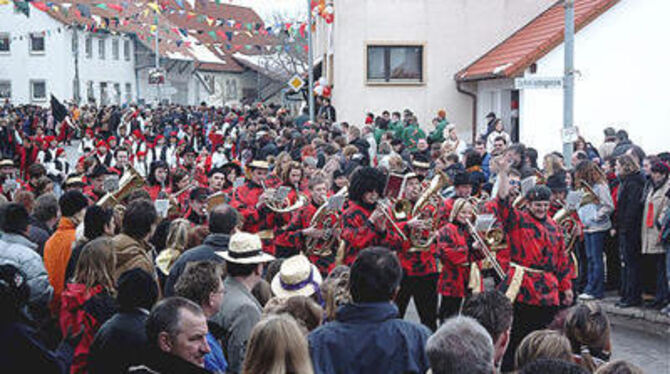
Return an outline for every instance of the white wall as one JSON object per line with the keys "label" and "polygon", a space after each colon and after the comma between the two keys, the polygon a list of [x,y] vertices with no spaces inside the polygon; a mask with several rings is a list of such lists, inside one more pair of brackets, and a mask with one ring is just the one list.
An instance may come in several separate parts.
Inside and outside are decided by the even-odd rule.
{"label": "white wall", "polygon": [[[472,104],[471,98],[457,92],[454,74],[490,49],[549,6],[555,0],[490,0],[484,1],[458,0],[336,0],[335,4],[334,41],[334,77],[333,102],[338,112],[338,120],[361,124],[367,111],[378,113],[385,109],[401,111],[406,108],[412,109],[418,116],[422,127],[431,126],[430,122],[440,108],[446,108],[449,120],[457,124],[460,133],[470,141]],[[408,42],[425,43],[425,85],[408,87],[389,86],[382,87],[366,85],[366,43],[371,41]],[[322,42],[327,39],[316,36]]]}
{"label": "white wall", "polygon": [[[667,47],[670,36],[670,23],[666,20],[670,10],[670,0],[622,0],[576,35],[575,44],[575,67],[580,72],[575,81],[575,124],[586,139],[599,146],[603,139],[603,129],[607,126],[626,129],[634,142],[642,146],[647,152],[656,153],[670,149],[670,96],[668,92],[670,77],[665,70],[670,66],[670,51]],[[563,98],[560,90],[523,90],[520,97],[521,121],[520,140],[536,147],[541,154],[561,148],[562,108]],[[563,46],[561,45],[539,61],[536,76],[560,76],[563,72]]]}

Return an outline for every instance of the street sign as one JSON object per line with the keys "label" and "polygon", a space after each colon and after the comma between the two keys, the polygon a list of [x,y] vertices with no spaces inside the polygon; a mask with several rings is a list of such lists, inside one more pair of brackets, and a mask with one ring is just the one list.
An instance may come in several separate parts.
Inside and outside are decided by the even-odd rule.
{"label": "street sign", "polygon": [[557,89],[563,87],[563,77],[539,77],[537,78],[515,78],[514,83],[514,88],[519,90],[526,89]]}
{"label": "street sign", "polygon": [[298,75],[294,75],[289,81],[288,83],[289,87],[293,89],[296,93],[297,92],[303,87],[305,83],[303,79]]}
{"label": "street sign", "polygon": [[571,128],[566,128],[562,129],[562,137],[563,143],[573,143],[577,140],[579,135],[578,128],[576,127],[569,127]]}

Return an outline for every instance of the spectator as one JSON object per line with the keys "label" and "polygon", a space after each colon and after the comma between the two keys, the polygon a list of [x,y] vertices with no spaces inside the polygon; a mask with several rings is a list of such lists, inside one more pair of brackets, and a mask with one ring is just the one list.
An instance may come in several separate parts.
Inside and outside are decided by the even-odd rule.
{"label": "spectator", "polygon": [[38,245],[38,253],[43,257],[44,247],[45,243],[53,233],[54,227],[59,220],[60,212],[58,204],[58,199],[52,194],[45,194],[40,196],[36,199],[32,214],[29,219],[30,224],[29,239],[33,242]]}
{"label": "spectator", "polygon": [[174,285],[181,274],[187,263],[197,261],[211,261],[221,263],[225,261],[216,253],[227,251],[231,234],[239,227],[241,219],[238,212],[233,208],[226,204],[222,204],[215,207],[210,213],[208,222],[210,232],[202,245],[189,249],[179,256],[170,269],[170,272],[165,284],[165,296],[172,296],[174,293]]}
{"label": "spectator", "polygon": [[569,362],[573,362],[570,343],[566,337],[555,331],[551,330],[536,330],[527,335],[522,341],[515,354],[515,365],[517,370],[523,369],[525,365],[539,358],[559,359]]}
{"label": "spectator", "polygon": [[54,297],[52,303],[52,312],[57,314],[60,309],[60,296],[65,284],[65,274],[67,266],[71,253],[72,244],[75,240],[75,231],[78,224],[83,220],[86,208],[88,204],[88,200],[80,191],[68,191],[61,196],[59,200],[59,204],[62,215],[56,230],[49,240],[45,243],[44,256],[44,261],[45,267],[49,275],[49,281],[54,290]]}
{"label": "spectator", "polygon": [[493,152],[494,148],[494,142],[498,137],[502,137],[507,145],[511,143],[511,138],[509,134],[505,130],[502,120],[498,118],[494,122],[493,127],[489,133],[486,138],[486,148],[488,152]]}
{"label": "spectator", "polygon": [[[399,261],[395,255],[387,249],[380,247],[373,247],[361,251],[351,267],[349,286],[353,303],[344,305],[337,310],[335,322],[323,325],[309,335],[310,354],[316,372],[328,374],[333,373],[367,373],[376,372],[385,373],[408,372],[424,373],[428,368],[428,361],[425,351],[425,343],[431,333],[426,327],[398,319],[398,309],[392,301],[398,291],[402,273]],[[372,347],[384,347],[384,350],[370,349]]]}
{"label": "spectator", "polygon": [[573,307],[566,320],[564,328],[566,336],[570,343],[575,361],[591,373],[608,361],[611,354],[610,327],[609,321],[605,312],[601,309],[599,305],[593,302],[587,302]]}
{"label": "spectator", "polygon": [[643,204],[643,192],[645,181],[640,172],[639,165],[632,156],[624,155],[617,159],[615,167],[616,173],[620,180],[618,192],[616,218],[616,230],[619,236],[619,249],[623,264],[622,269],[621,282],[623,287],[621,298],[616,306],[625,307],[641,305],[640,262],[641,232]]}
{"label": "spectator", "polygon": [[169,297],[156,304],[152,310],[146,323],[146,331],[148,342],[148,347],[141,364],[129,367],[128,373],[137,374],[165,374],[170,373],[191,374],[210,373],[204,367],[205,357],[210,351],[206,336],[208,331],[206,318],[201,308],[195,303],[187,299],[179,297]]}
{"label": "spectator", "polygon": [[488,332],[492,338],[494,349],[494,363],[495,367],[499,367],[509,342],[513,316],[513,307],[508,298],[504,296],[501,292],[495,290],[474,294],[465,300],[462,310],[462,315],[473,318],[479,322]]}
{"label": "spectator", "polygon": [[644,371],[635,365],[622,360],[616,360],[604,365],[598,369],[595,373],[598,374],[644,374]]}
{"label": "spectator", "polygon": [[[210,318],[219,311],[223,300],[224,290],[222,280],[222,269],[220,265],[212,262],[190,262],[177,282],[175,286],[175,292],[176,296],[180,296],[199,304],[206,318]],[[215,337],[210,330],[206,336],[207,342],[210,348],[210,352],[205,355],[205,369],[213,373],[225,373],[228,365],[224,356],[221,346],[218,341],[221,337]]]}
{"label": "spectator", "polygon": [[143,199],[139,199],[133,201],[129,204],[123,217],[122,232],[113,238],[113,247],[117,257],[117,262],[114,274],[114,279],[117,279],[124,272],[135,267],[138,267],[151,274],[156,278],[151,251],[153,247],[148,243],[148,239],[152,236],[156,223],[157,215],[154,205],[151,201]]}
{"label": "spectator", "polygon": [[472,374],[488,374],[494,372],[494,349],[491,337],[483,327],[473,318],[460,316],[456,316],[445,321],[435,333],[427,340],[426,351],[433,374],[467,373]]}
{"label": "spectator", "polygon": [[188,236],[191,225],[189,221],[182,218],[173,220],[170,224],[166,240],[166,248],[161,251],[156,258],[155,262],[161,277],[166,277],[169,273],[170,269],[181,254],[186,250],[188,242]]}
{"label": "spectator", "polygon": [[53,296],[53,289],[48,280],[48,276],[42,260],[36,250],[37,246],[26,238],[28,234],[28,213],[22,205],[15,203],[10,203],[2,207],[2,229],[4,233],[0,242],[1,249],[0,254],[0,265],[12,264],[22,271],[30,290],[30,296],[26,302],[33,317],[41,317],[47,314],[48,306]]}
{"label": "spectator", "polygon": [[270,316],[262,320],[254,327],[249,340],[247,356],[244,361],[242,374],[270,373],[283,373],[310,374],[314,373],[309,355],[307,342],[298,325],[291,316],[284,314]]}
{"label": "spectator", "polygon": [[616,134],[615,130],[611,127],[604,128],[604,140],[603,144],[599,148],[599,154],[601,159],[604,160],[611,156],[616,146]]}
{"label": "spectator", "polygon": [[110,237],[114,236],[115,230],[115,223],[112,210],[101,207],[96,205],[92,205],[86,209],[84,220],[84,236],[75,242],[66,270],[65,282],[68,282],[74,275],[75,270],[81,252],[85,244],[99,237]]}
{"label": "spectator", "polygon": [[123,273],[118,279],[117,298],[119,311],[100,327],[90,348],[89,353],[87,370],[92,374],[112,374],[125,373],[130,366],[138,364],[142,360],[144,351],[147,345],[147,339],[145,325],[151,308],[158,298],[158,289],[151,275],[138,268],[134,268]]}
{"label": "spectator", "polygon": [[116,292],[113,272],[115,265],[115,258],[114,253],[111,249],[111,240],[107,238],[99,238],[88,243],[84,248],[77,264],[72,282],[67,285],[62,294],[62,305],[59,320],[61,331],[64,336],[70,331],[79,332],[83,327],[83,337],[75,349],[71,373],[82,373],[86,371],[89,349],[98,330],[116,311],[114,296]]}
{"label": "spectator", "polygon": [[73,350],[72,346],[76,344],[76,340],[69,335],[64,343],[60,345],[57,351],[50,351],[39,338],[39,334],[26,319],[22,312],[30,299],[30,286],[26,274],[12,264],[0,264],[0,353],[0,366],[5,373],[67,373],[72,360]]}
{"label": "spectator", "polygon": [[323,299],[321,294],[320,285],[322,282],[322,277],[316,265],[312,264],[306,256],[299,254],[284,260],[281,264],[279,273],[275,275],[271,282],[271,288],[274,295],[280,298],[286,298],[299,295],[308,297],[312,297],[321,304]]}
{"label": "spectator", "polygon": [[312,331],[321,325],[323,319],[324,311],[313,299],[305,296],[298,295],[285,298],[281,298],[277,297],[270,299],[264,307],[263,314],[266,315],[276,314],[274,315],[286,314],[291,315],[298,323],[303,335],[307,336]]}
{"label": "spectator", "polygon": [[547,374],[588,374],[588,371],[576,364],[562,360],[556,359],[548,359],[542,358],[533,361],[526,365],[524,367],[518,374],[534,374],[538,373]]}
{"label": "spectator", "polygon": [[336,312],[339,307],[343,305],[351,302],[351,295],[348,288],[349,277],[350,273],[348,267],[344,265],[340,265],[332,270],[322,285],[322,291],[325,304],[325,319],[328,321],[333,321],[336,317]]}
{"label": "spectator", "polygon": [[223,328],[230,373],[237,373],[241,372],[248,340],[254,325],[261,319],[262,307],[250,292],[262,277],[264,264],[274,259],[274,257],[263,252],[260,238],[256,235],[242,232],[238,232],[231,236],[228,251],[216,253],[226,260],[227,275],[224,284],[225,293],[223,302],[219,311],[212,319]]}

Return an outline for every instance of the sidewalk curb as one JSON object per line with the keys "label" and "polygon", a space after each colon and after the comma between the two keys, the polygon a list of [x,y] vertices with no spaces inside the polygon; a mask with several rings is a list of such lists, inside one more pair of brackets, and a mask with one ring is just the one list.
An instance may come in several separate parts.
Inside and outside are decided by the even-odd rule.
{"label": "sidewalk curb", "polygon": [[670,337],[670,317],[663,315],[657,310],[636,307],[626,308],[619,308],[614,305],[616,298],[607,298],[600,301],[600,305],[610,318],[612,324],[621,325],[625,325],[626,327],[661,336]]}

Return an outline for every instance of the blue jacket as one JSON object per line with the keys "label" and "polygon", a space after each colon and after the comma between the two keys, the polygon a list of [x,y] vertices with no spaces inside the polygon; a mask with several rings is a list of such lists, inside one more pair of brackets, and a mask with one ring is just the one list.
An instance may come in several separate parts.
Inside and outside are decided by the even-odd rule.
{"label": "blue jacket", "polygon": [[426,327],[399,319],[397,307],[392,303],[370,303],[348,304],[339,308],[336,315],[336,320],[317,329],[308,336],[310,353],[315,373],[320,374],[345,373],[349,374],[362,373],[424,373],[430,368],[425,351],[425,344],[431,333]]}

